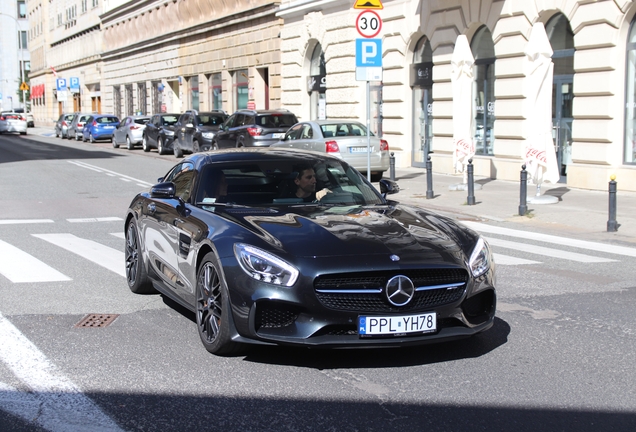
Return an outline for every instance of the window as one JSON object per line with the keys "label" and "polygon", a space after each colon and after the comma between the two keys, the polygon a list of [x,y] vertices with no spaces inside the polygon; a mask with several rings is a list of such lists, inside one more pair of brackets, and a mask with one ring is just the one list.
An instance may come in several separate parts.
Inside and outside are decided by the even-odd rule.
{"label": "window", "polygon": [[248,100],[248,84],[249,78],[247,69],[235,71],[233,76],[234,96],[234,103],[235,109],[246,109]]}
{"label": "window", "polygon": [[199,101],[199,81],[198,76],[193,76],[188,79],[190,90],[190,108],[198,111],[200,106]]}
{"label": "window", "polygon": [[28,48],[27,39],[28,41],[27,33],[26,31],[19,31],[18,34],[19,49],[28,49]]}
{"label": "window", "polygon": [[625,152],[624,159],[626,164],[636,164],[636,21],[632,21],[630,31],[627,43],[626,89],[625,133]]}
{"label": "window", "polygon": [[87,6],[87,1],[89,0],[81,0],[81,13],[83,13],[87,12],[88,7]]}
{"label": "window", "polygon": [[18,18],[23,19],[27,18],[27,14],[26,1],[24,0],[18,0],[17,3],[18,11],[17,9],[18,14]]}
{"label": "window", "polygon": [[98,0],[92,0],[92,7],[94,8],[98,6],[99,2]]}
{"label": "window", "polygon": [[483,155],[493,155],[494,135],[492,131],[495,119],[494,106],[494,83],[495,77],[494,73],[495,55],[491,32],[486,26],[482,26],[475,35],[471,43],[471,50],[475,59],[474,74],[475,78],[474,105],[475,124],[476,128],[475,133],[475,153]]}
{"label": "window", "polygon": [[120,86],[114,86],[113,89],[113,101],[114,113],[117,117],[121,117],[121,113],[122,109],[121,104],[121,99]]}
{"label": "window", "polygon": [[188,202],[190,197],[194,170],[193,164],[188,162],[184,162],[172,170],[163,180],[165,182],[173,182],[175,185],[175,195],[181,198],[183,201]]}
{"label": "window", "polygon": [[147,97],[146,86],[145,82],[141,82],[137,84],[137,95],[138,109],[139,107],[138,113],[141,115],[147,115]]}
{"label": "window", "polygon": [[222,80],[221,73],[215,73],[211,75],[209,89],[210,87],[210,103],[211,109],[222,109]]}

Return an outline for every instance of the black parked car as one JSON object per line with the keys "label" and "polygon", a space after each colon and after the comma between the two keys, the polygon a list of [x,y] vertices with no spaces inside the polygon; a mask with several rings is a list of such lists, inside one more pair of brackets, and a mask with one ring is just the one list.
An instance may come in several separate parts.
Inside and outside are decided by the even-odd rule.
{"label": "black parked car", "polygon": [[[394,181],[380,180],[381,195],[364,176],[337,157],[291,149],[266,148],[231,150],[193,154],[176,165],[155,186],[133,198],[125,218],[125,260],[127,284],[134,293],[152,293],[156,290],[194,312],[201,341],[208,351],[219,354],[235,353],[244,344],[303,345],[313,347],[398,347],[444,341],[470,336],[490,328],[494,321],[496,302],[494,262],[487,242],[475,232],[450,218],[385,198],[399,189]],[[308,191],[310,200],[298,197],[299,190]]]}
{"label": "black parked car", "polygon": [[173,142],[175,138],[175,126],[179,118],[180,114],[176,113],[162,113],[153,115],[145,127],[142,139],[142,147],[145,152],[149,151],[153,148],[157,148],[159,154],[166,154],[172,147]]}
{"label": "black parked car", "polygon": [[294,114],[287,110],[239,110],[230,116],[215,136],[212,144],[213,149],[222,148],[257,147],[266,147],[277,142],[284,137],[285,133],[290,127],[298,122],[297,118]]}
{"label": "black parked car", "polygon": [[185,153],[196,153],[200,151],[206,151],[213,148],[212,142],[216,132],[228,117],[224,111],[199,112],[193,110],[189,110],[181,115],[175,127],[176,138],[173,144],[173,150],[175,157],[180,158]]}

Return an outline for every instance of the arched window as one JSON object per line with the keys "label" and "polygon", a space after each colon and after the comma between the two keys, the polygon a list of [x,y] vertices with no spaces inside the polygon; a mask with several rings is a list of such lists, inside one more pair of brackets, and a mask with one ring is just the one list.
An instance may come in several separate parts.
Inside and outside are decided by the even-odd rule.
{"label": "arched window", "polygon": [[625,136],[625,151],[624,162],[630,164],[636,164],[636,20],[632,21],[626,47],[627,51],[626,80],[626,87]]}
{"label": "arched window", "polygon": [[492,131],[495,117],[494,108],[494,84],[495,76],[494,71],[495,55],[491,32],[486,26],[482,26],[476,33],[471,42],[471,49],[475,62],[475,86],[474,90],[475,110],[475,146],[476,154],[487,155],[493,155],[494,135]]}

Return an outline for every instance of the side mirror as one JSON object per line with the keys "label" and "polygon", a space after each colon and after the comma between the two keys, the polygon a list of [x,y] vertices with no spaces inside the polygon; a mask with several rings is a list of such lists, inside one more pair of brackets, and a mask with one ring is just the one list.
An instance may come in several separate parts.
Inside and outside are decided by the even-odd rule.
{"label": "side mirror", "polygon": [[172,182],[166,182],[164,183],[159,183],[151,187],[150,194],[151,198],[175,198],[175,184]]}
{"label": "side mirror", "polygon": [[401,190],[400,189],[399,185],[394,181],[386,179],[382,179],[379,181],[380,187],[380,192],[383,194],[388,195],[397,193]]}

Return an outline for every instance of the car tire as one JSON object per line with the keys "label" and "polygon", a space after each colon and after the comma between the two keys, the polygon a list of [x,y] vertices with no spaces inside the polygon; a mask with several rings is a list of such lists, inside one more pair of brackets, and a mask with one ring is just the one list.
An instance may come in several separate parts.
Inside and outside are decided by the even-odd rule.
{"label": "car tire", "polygon": [[215,142],[213,142],[211,146],[211,151],[215,151],[219,149],[218,144]]}
{"label": "car tire", "polygon": [[198,141],[194,140],[193,143],[193,148],[192,153],[197,153],[201,151],[199,145]]}
{"label": "car tire", "polygon": [[144,152],[149,152],[150,150],[150,148],[147,141],[146,135],[143,135],[142,140],[142,148]]}
{"label": "car tire", "polygon": [[162,137],[158,137],[157,142],[157,148],[158,152],[160,155],[164,155],[166,152],[164,146]]}
{"label": "car tire", "polygon": [[25,132],[20,132],[20,135],[27,135],[27,134],[26,130]]}
{"label": "car tire", "polygon": [[127,149],[129,150],[133,150],[134,148],[134,146],[129,136],[126,137],[126,141]]}
{"label": "car tire", "polygon": [[85,138],[84,134],[82,134],[82,142],[86,142],[86,136]]}
{"label": "car tire", "polygon": [[80,140],[79,136],[76,132],[75,134],[75,140],[78,141]]}
{"label": "car tire", "polygon": [[383,177],[384,172],[372,172],[370,177],[372,182],[379,182]]}
{"label": "car tire", "polygon": [[[93,133],[89,133],[89,139],[90,143],[95,143],[96,141],[93,135],[91,134]],[[113,145],[116,149],[118,146],[118,144],[116,147],[114,142],[113,140]]]}
{"label": "car tire", "polygon": [[236,354],[242,349],[242,345],[231,340],[230,327],[230,312],[228,294],[220,268],[220,264],[213,252],[206,254],[197,273],[196,294],[196,318],[198,333],[203,344],[208,352],[218,355],[227,355]]}
{"label": "car tire", "polygon": [[136,226],[134,219],[131,219],[126,230],[125,247],[125,265],[126,279],[129,287],[132,292],[138,294],[152,294],[157,293],[148,277],[143,261],[140,244]]}
{"label": "car tire", "polygon": [[58,138],[59,137],[59,133],[57,129],[55,131],[55,137]]}
{"label": "car tire", "polygon": [[173,152],[175,157],[178,158],[182,158],[183,156],[183,152],[180,148],[177,142],[173,142]]}

